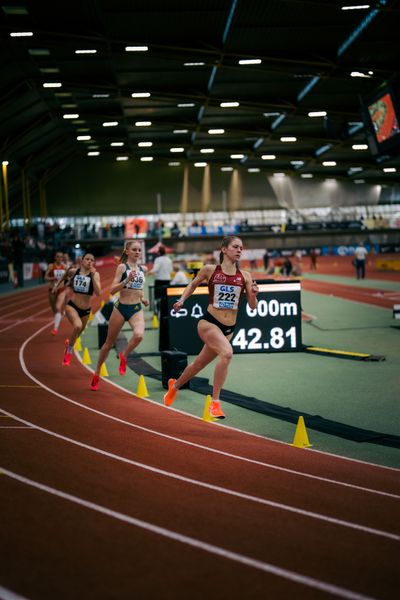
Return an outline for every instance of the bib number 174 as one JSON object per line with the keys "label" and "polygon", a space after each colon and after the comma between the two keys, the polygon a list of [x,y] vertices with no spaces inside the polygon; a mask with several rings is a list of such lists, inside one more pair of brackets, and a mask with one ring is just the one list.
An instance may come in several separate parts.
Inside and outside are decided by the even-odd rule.
{"label": "bib number 174", "polygon": [[262,341],[262,331],[257,328],[252,328],[248,330],[244,328],[239,329],[232,341],[232,345],[235,347],[239,347],[242,351],[247,350],[265,350],[270,348],[276,350],[280,350],[285,346],[286,340],[290,343],[290,348],[296,348],[296,328],[293,326],[286,331],[279,327],[272,328],[269,333],[269,341]]}

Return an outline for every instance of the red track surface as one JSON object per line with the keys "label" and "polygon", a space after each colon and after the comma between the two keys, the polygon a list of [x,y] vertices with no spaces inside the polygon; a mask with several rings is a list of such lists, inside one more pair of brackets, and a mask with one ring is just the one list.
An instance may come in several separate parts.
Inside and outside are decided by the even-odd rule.
{"label": "red track surface", "polygon": [[[217,599],[254,598],[394,598],[399,587],[398,564],[400,533],[400,479],[398,471],[309,451],[210,424],[127,394],[104,381],[98,393],[89,392],[89,373],[75,360],[69,369],[61,366],[66,323],[57,339],[50,337],[50,319],[45,290],[40,288],[0,300],[1,417],[0,440],[2,474],[0,478],[3,554],[0,566],[0,586],[29,598]],[[109,272],[103,272],[103,281],[110,281]]]}

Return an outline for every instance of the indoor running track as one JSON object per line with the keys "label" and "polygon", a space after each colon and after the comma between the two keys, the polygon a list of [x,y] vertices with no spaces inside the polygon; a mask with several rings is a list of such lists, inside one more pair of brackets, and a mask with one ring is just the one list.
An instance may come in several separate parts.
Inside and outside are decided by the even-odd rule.
{"label": "indoor running track", "polygon": [[61,333],[53,339],[45,288],[40,287],[0,299],[0,350],[1,372],[0,432],[0,502],[2,559],[0,563],[0,597],[40,599],[154,599],[243,599],[394,598],[399,590],[400,494],[399,471],[303,449],[237,431],[216,423],[207,423],[148,400],[140,399],[103,380],[98,393],[89,390],[90,373],[74,358],[70,367],[62,367],[63,342],[69,327],[63,320]]}

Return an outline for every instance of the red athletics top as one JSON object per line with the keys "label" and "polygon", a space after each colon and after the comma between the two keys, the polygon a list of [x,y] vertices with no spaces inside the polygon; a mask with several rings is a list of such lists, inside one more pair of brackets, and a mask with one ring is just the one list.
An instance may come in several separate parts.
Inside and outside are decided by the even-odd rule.
{"label": "red athletics top", "polygon": [[50,264],[49,276],[57,278],[54,280],[56,281],[51,282],[50,281],[51,285],[56,285],[56,284],[64,275],[66,271],[66,266],[63,264],[58,265],[55,263]]}
{"label": "red athletics top", "polygon": [[225,309],[238,310],[239,300],[245,289],[245,279],[241,271],[237,268],[235,275],[227,275],[222,270],[221,265],[217,265],[208,283],[209,291],[209,302],[214,308]]}

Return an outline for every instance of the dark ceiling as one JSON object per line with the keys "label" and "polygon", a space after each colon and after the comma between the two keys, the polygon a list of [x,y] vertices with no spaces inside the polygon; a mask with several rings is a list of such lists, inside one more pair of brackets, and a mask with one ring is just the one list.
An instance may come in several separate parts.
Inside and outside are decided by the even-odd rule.
{"label": "dark ceiling", "polygon": [[[386,83],[397,85],[400,61],[400,8],[398,0],[371,1],[368,9],[341,10],[352,2],[284,0],[86,0],[21,2],[1,3],[1,113],[0,136],[1,160],[10,160],[10,169],[25,169],[38,180],[65,167],[71,159],[98,160],[86,153],[99,151],[102,157],[128,156],[130,161],[152,156],[154,164],[206,162],[219,167],[240,166],[244,169],[260,169],[268,173],[281,172],[295,176],[334,177],[349,180],[395,184],[400,176],[400,150],[377,160],[369,150],[354,150],[353,144],[366,144],[366,130],[361,120],[360,101]],[[326,111],[327,117],[308,117],[309,111]],[[146,46],[148,51],[126,51],[128,46]],[[11,37],[14,32],[33,32],[31,37]],[[259,64],[238,64],[243,59],[259,59]],[[222,102],[239,102],[239,107],[221,107]],[[282,142],[284,136],[295,136],[296,142]],[[90,141],[77,141],[82,134],[91,136]],[[224,129],[222,134],[210,134],[209,129]],[[45,83],[60,83],[62,87],[44,87]],[[149,128],[136,124],[141,121],[151,121]],[[337,166],[323,166],[323,161],[334,161]],[[136,93],[151,94],[146,97],[131,97]],[[138,146],[143,142],[152,142],[152,147]],[[77,49],[97,52],[76,54]],[[183,148],[183,152],[171,152],[171,148]],[[80,115],[66,120],[65,114]],[[116,126],[103,126],[108,122],[116,122]],[[352,71],[365,76],[353,77]],[[272,154],[276,159],[261,158]],[[398,171],[383,172],[390,167]],[[111,146],[117,141],[124,146]]]}

